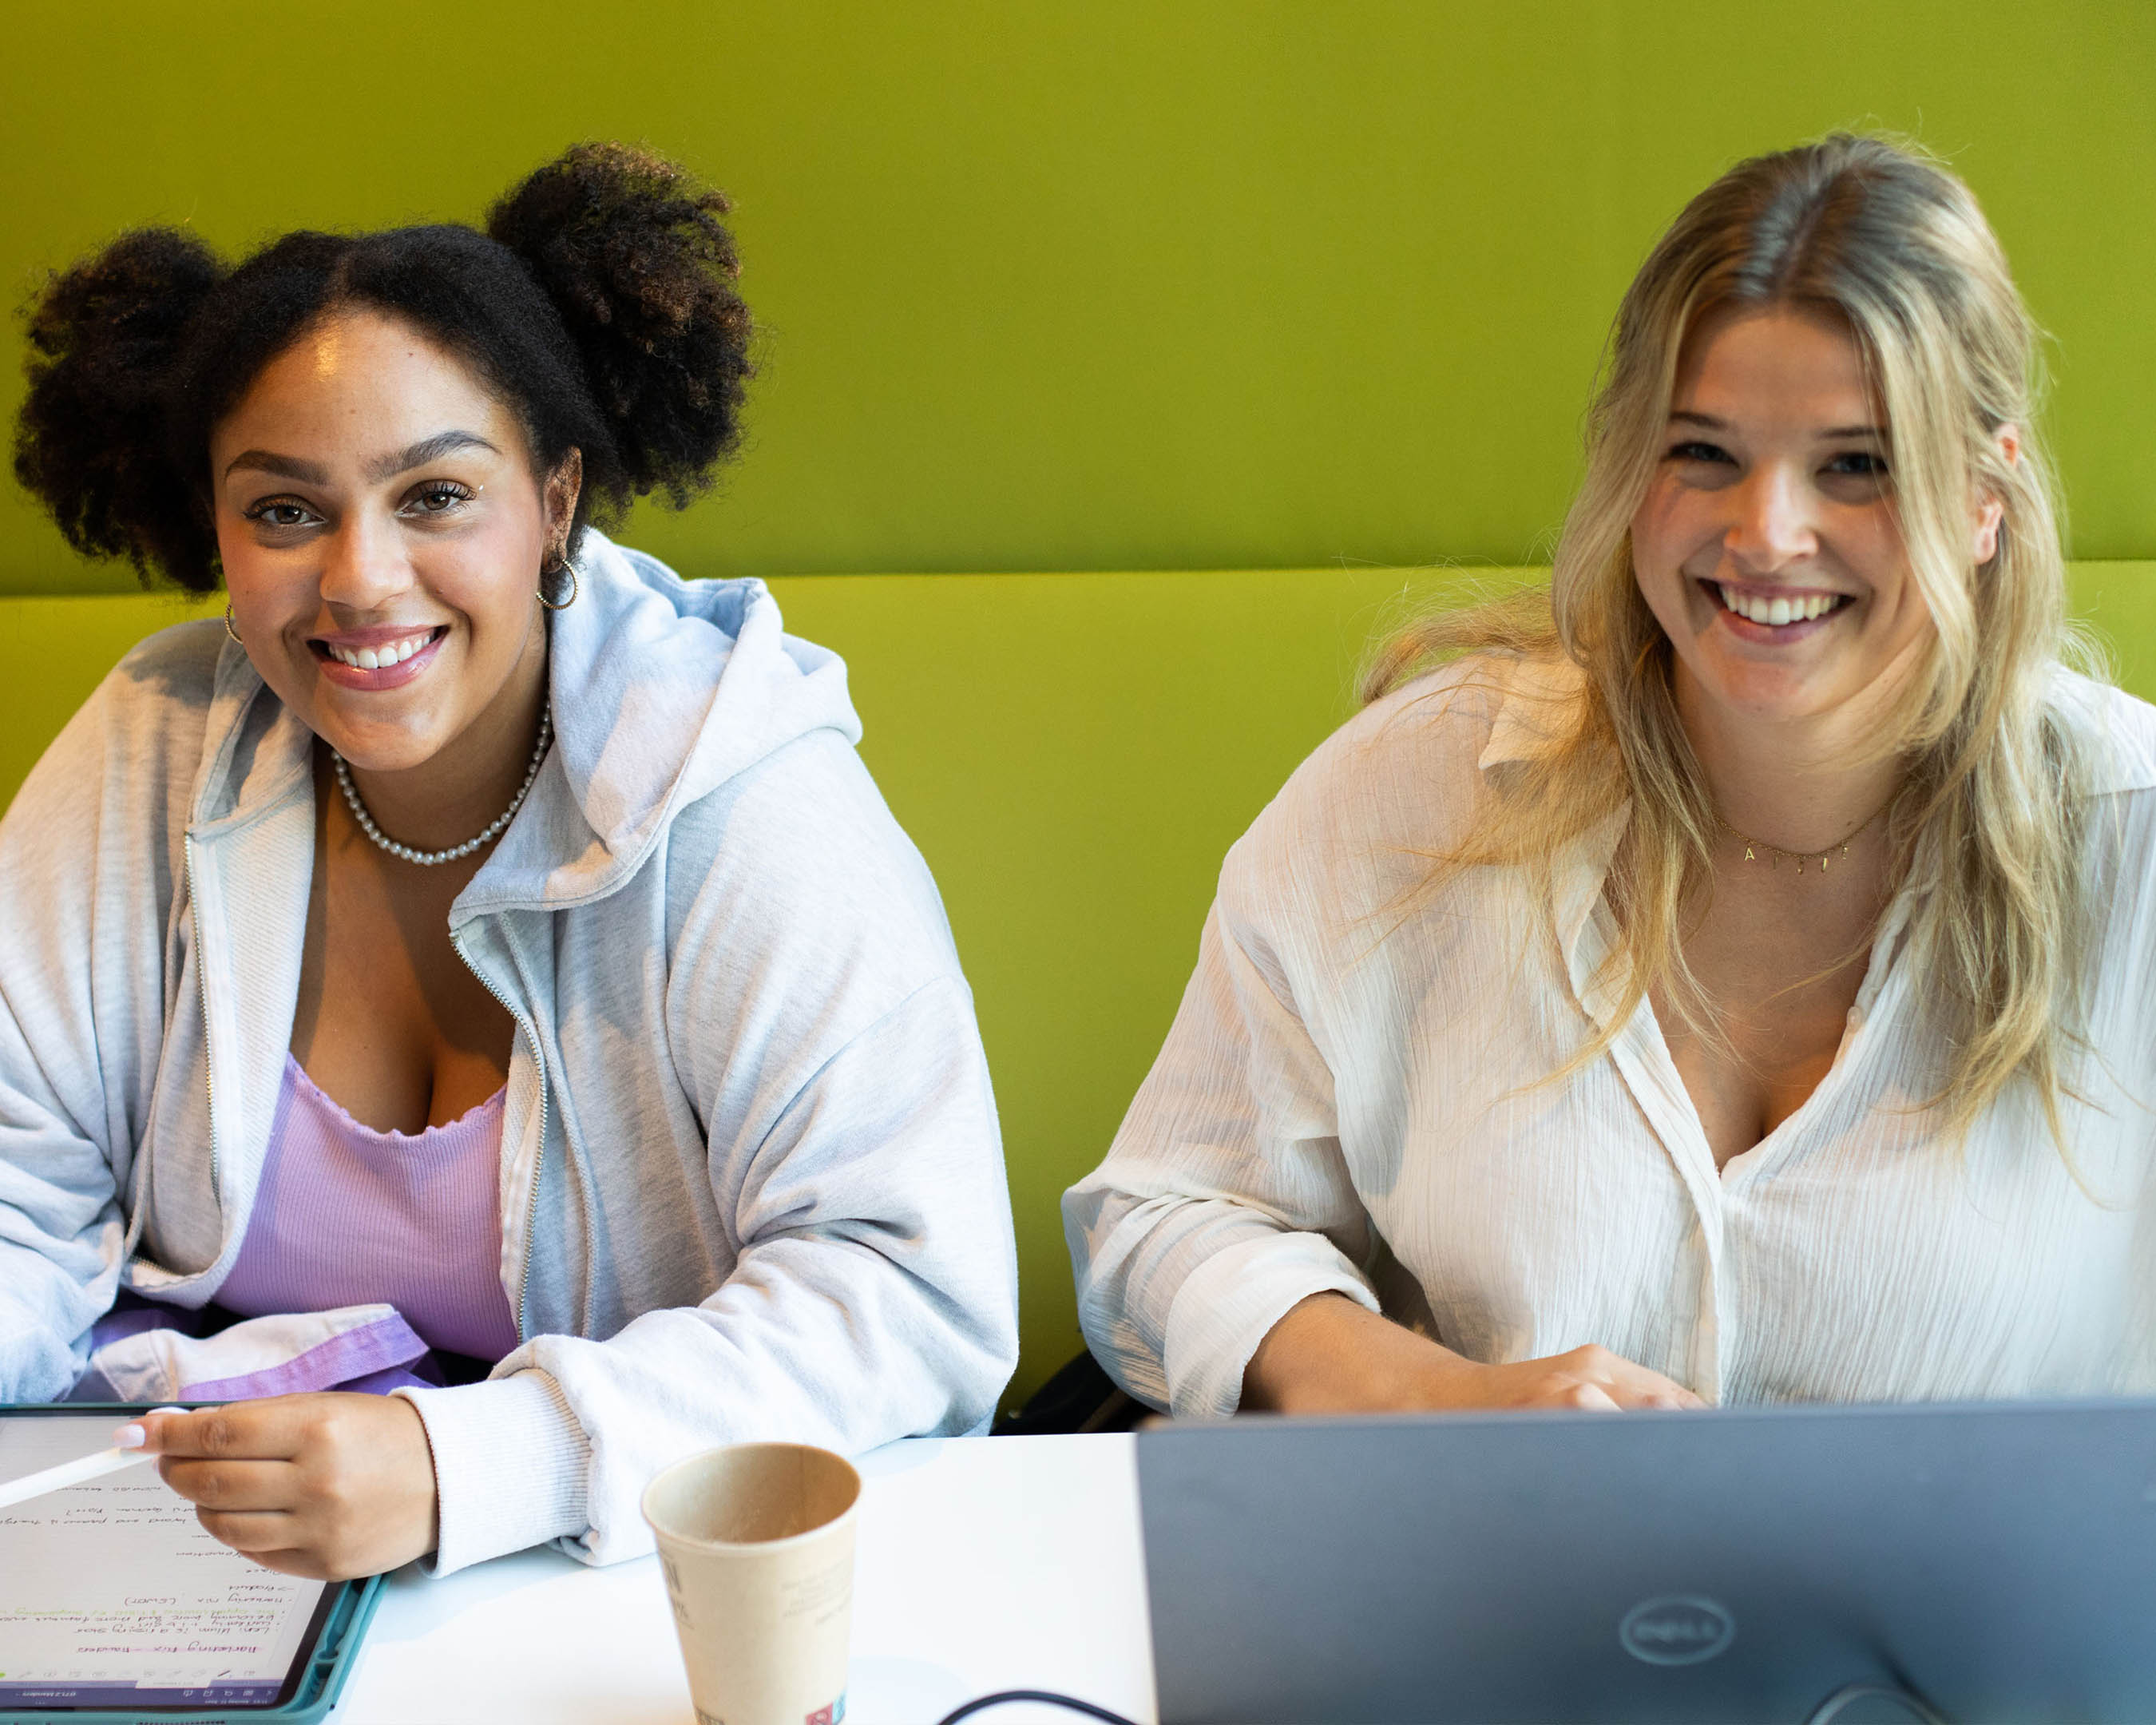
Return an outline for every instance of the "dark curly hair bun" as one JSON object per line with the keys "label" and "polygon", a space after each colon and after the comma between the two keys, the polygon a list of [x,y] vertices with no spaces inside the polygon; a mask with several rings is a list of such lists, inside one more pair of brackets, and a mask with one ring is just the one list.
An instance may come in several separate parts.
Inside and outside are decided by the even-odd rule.
{"label": "dark curly hair bun", "polygon": [[662,489],[677,508],[707,485],[716,464],[736,447],[749,360],[750,314],[732,286],[739,268],[731,236],[720,220],[731,208],[726,198],[662,157],[617,143],[580,144],[534,173],[490,211],[487,234],[525,261],[557,308],[581,354],[595,400],[613,433],[623,475],[639,495]]}
{"label": "dark curly hair bun", "polygon": [[583,476],[569,550],[589,519],[612,520],[637,496],[659,491],[677,508],[708,486],[719,462],[737,447],[752,333],[749,313],[732,287],[738,270],[721,195],[657,157],[614,144],[582,144],[536,172],[491,211],[488,232],[440,223],[355,235],[300,231],[269,243],[229,273],[198,239],[171,229],[137,230],[54,280],[29,311],[29,389],[16,430],[14,470],[81,553],[130,557],[146,578],[154,572],[199,593],[220,582],[208,457],[215,429],[275,357],[323,318],[366,309],[403,321],[469,364],[521,417],[537,471],[549,474],[576,450]]}
{"label": "dark curly hair bun", "polygon": [[127,233],[102,252],[53,278],[28,312],[28,389],[16,429],[13,470],[21,484],[47,507],[71,547],[93,557],[127,557],[143,575],[192,562],[208,524],[190,485],[166,457],[167,393],[190,321],[227,273],[215,254],[196,237],[178,230],[158,228]]}

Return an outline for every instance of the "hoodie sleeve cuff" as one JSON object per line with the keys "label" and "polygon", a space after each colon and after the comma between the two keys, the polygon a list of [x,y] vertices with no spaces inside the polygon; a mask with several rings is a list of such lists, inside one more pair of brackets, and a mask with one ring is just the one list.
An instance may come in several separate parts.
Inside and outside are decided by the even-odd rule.
{"label": "hoodie sleeve cuff", "polygon": [[1238,1410],[1245,1369],[1265,1334],[1294,1307],[1315,1293],[1341,1292],[1376,1313],[1382,1308],[1368,1281],[1331,1242],[1315,1232],[1285,1232],[1244,1241],[1210,1255],[1188,1276],[1171,1302],[1166,1328],[1163,1364],[1170,1392],[1169,1411],[1177,1418],[1225,1418]]}
{"label": "hoodie sleeve cuff", "polygon": [[432,1451],[437,1488],[439,1539],[427,1570],[439,1576],[495,1557],[586,1532],[590,1445],[553,1378],[540,1370],[524,1370],[505,1378],[451,1389],[403,1389],[394,1393],[411,1401],[422,1420]]}

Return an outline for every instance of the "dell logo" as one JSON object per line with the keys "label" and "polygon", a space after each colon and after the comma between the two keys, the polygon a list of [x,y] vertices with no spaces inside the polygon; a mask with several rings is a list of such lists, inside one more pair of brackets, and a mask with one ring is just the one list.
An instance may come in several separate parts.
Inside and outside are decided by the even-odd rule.
{"label": "dell logo", "polygon": [[1735,1634],[1734,1620],[1727,1609],[1711,1599],[1697,1596],[1662,1596],[1643,1601],[1626,1615],[1620,1627],[1619,1638],[1625,1651],[1637,1660],[1658,1666],[1681,1666],[1699,1663],[1716,1657],[1728,1646]]}

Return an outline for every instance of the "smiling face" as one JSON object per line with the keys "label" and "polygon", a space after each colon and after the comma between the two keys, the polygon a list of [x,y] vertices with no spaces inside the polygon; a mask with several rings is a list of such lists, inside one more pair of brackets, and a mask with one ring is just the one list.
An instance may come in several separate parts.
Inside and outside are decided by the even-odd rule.
{"label": "smiling face", "polygon": [[[1710,318],[1688,339],[1679,368],[1661,459],[1631,526],[1638,588],[1676,649],[1680,706],[1692,722],[1827,721],[1861,731],[1886,717],[1907,677],[1920,665],[1933,628],[1893,511],[1884,410],[1867,384],[1861,352],[1847,327],[1826,317],[1778,308]],[[1995,547],[1997,506],[1978,511],[1969,548],[1979,562]]]}
{"label": "smiling face", "polygon": [[388,774],[423,768],[453,742],[520,727],[543,689],[547,639],[536,583],[565,537],[575,498],[574,459],[548,485],[534,472],[518,420],[459,359],[403,323],[370,311],[352,311],[316,325],[265,367],[212,436],[211,452],[217,534],[236,628],[256,669],[285,705],[357,769]]}

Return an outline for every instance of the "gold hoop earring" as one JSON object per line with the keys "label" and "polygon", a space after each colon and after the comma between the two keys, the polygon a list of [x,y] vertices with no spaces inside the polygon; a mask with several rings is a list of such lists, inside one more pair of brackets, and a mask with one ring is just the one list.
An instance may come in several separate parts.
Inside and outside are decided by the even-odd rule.
{"label": "gold hoop earring", "polygon": [[233,642],[244,647],[244,643],[234,627],[232,604],[228,601],[223,611],[223,624],[226,632]]}
{"label": "gold hoop earring", "polygon": [[[565,557],[556,568],[542,570],[540,585],[536,594],[539,604],[551,611],[564,610],[574,603],[578,595],[579,587],[578,573],[572,563]],[[557,577],[565,572],[570,576],[570,589],[567,598],[558,601],[550,600],[546,595],[546,583],[549,577]]]}

